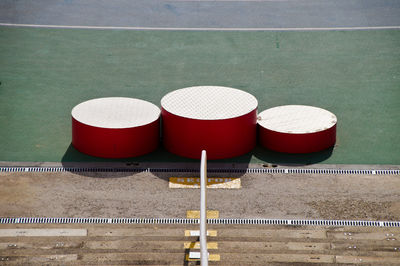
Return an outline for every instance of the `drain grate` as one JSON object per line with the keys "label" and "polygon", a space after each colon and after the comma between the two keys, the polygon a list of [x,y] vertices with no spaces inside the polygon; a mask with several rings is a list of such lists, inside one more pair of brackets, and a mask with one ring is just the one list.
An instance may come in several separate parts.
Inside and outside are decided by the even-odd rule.
{"label": "drain grate", "polygon": [[[356,175],[400,175],[400,170],[396,169],[386,170],[368,170],[346,169],[307,169],[285,168],[256,168],[234,169],[208,169],[208,173],[243,173],[264,174],[333,174],[340,175],[342,174],[347,175],[351,174]],[[136,173],[140,172],[167,173],[180,173],[184,172],[191,173],[198,173],[200,169],[182,168],[114,168],[110,167],[94,168],[64,167],[0,167],[0,172],[129,172]]]}
{"label": "drain grate", "polygon": [[[35,217],[23,217],[21,218],[0,218],[0,224],[198,224],[200,219],[172,218],[57,218]],[[280,225],[297,226],[301,225],[316,226],[338,226],[342,227],[345,226],[368,227],[400,227],[400,221],[369,221],[347,220],[313,220],[269,219],[223,219],[207,219],[207,224],[236,225]]]}

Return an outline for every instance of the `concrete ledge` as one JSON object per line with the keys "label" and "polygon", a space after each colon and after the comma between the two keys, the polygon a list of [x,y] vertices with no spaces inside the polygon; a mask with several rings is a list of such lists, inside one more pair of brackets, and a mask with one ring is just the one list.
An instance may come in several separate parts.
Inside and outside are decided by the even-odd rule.
{"label": "concrete ledge", "polygon": [[87,236],[87,230],[85,229],[0,229],[0,237],[54,237],[61,236],[59,237]]}

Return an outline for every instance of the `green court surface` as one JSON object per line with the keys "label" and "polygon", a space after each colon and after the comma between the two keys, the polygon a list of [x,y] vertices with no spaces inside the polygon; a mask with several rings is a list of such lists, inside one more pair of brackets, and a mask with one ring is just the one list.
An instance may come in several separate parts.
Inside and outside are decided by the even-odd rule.
{"label": "green court surface", "polygon": [[[108,161],[81,154],[71,147],[71,130],[70,111],[76,104],[92,98],[112,96],[122,96],[139,98],[150,101],[160,106],[160,100],[167,92],[184,87],[200,85],[215,85],[232,87],[244,90],[256,96],[259,102],[259,111],[279,105],[294,104],[312,105],[325,108],[338,116],[337,143],[334,149],[310,155],[288,155],[271,152],[259,147],[249,154],[223,161],[228,162],[314,163],[343,164],[400,164],[400,30],[360,31],[278,32],[211,32],[165,31],[84,30],[72,29],[36,29],[0,27],[0,161]],[[161,148],[155,152],[145,156],[123,160],[139,162],[179,162],[188,160],[172,155]]]}

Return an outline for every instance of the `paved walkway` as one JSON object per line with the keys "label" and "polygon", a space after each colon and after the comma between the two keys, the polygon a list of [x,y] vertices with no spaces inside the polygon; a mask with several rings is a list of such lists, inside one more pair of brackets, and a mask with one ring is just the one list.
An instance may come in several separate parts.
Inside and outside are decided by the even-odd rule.
{"label": "paved walkway", "polygon": [[[185,218],[187,210],[195,210],[199,208],[200,192],[196,189],[169,189],[169,177],[194,177],[197,173],[141,173],[135,174],[123,172],[95,173],[91,172],[73,173],[66,172],[60,173],[7,173],[1,172],[0,177],[0,212],[2,217],[84,217],[123,218],[127,217],[148,218]],[[208,189],[207,196],[209,210],[218,210],[221,218],[307,219],[400,221],[400,196],[398,192],[400,185],[400,176],[382,175],[279,174],[208,174],[209,177],[241,177],[241,189]]]}
{"label": "paved walkway", "polygon": [[[9,265],[19,265],[23,264],[36,265],[105,265],[196,265],[196,262],[188,262],[186,258],[190,251],[198,251],[198,237],[189,236],[185,231],[198,230],[198,226],[166,225],[110,225],[66,224],[64,225],[0,225],[0,262]],[[214,232],[208,237],[210,258],[216,259],[209,265],[267,265],[277,263],[300,263],[304,265],[319,263],[324,265],[357,264],[380,265],[397,265],[400,259],[400,228],[350,227],[264,226],[258,225],[251,226],[215,225],[209,225],[208,230]]]}

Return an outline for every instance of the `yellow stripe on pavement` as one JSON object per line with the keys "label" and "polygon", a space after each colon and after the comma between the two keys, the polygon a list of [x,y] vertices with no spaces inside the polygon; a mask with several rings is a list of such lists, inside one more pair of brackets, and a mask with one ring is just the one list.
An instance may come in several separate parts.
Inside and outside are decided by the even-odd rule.
{"label": "yellow stripe on pavement", "polygon": [[[200,211],[198,210],[188,210],[187,213],[187,218],[190,219],[200,219]],[[208,219],[218,219],[219,217],[219,211],[215,210],[207,210],[206,217]]]}
{"label": "yellow stripe on pavement", "polygon": [[[208,177],[207,180],[207,188],[215,188],[236,189],[241,188],[241,182],[240,178],[215,177]],[[198,177],[170,177],[169,180],[169,188],[199,188],[200,186],[200,178]]]}
{"label": "yellow stripe on pavement", "polygon": [[[184,242],[184,249],[200,249],[200,242]],[[207,242],[207,249],[218,249],[218,243],[216,242]]]}

